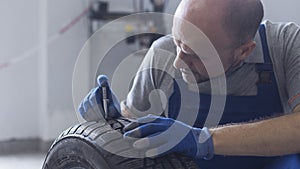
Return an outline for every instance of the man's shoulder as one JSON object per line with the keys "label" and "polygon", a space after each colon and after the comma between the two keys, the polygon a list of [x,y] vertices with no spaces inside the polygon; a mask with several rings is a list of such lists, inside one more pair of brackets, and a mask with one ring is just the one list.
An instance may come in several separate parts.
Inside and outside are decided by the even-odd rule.
{"label": "man's shoulder", "polygon": [[[149,55],[152,67],[164,72],[166,72],[174,77],[177,76],[178,72],[173,66],[173,63],[176,57],[176,46],[174,43],[173,38],[171,35],[167,35],[160,38],[153,43],[150,50]],[[161,75],[157,75],[156,78],[157,79],[161,79],[159,76]]]}
{"label": "man's shoulder", "polygon": [[149,52],[152,62],[153,65],[165,67],[172,67],[174,59],[175,59],[176,55],[176,47],[173,41],[173,37],[171,35],[167,35],[160,38],[153,43],[150,49],[150,52]]}
{"label": "man's shoulder", "polygon": [[262,23],[265,25],[267,33],[269,36],[269,38],[271,38],[273,37],[277,39],[287,39],[291,36],[295,36],[294,35],[299,33],[300,29],[299,25],[293,22],[274,22],[267,20]]}
{"label": "man's shoulder", "polygon": [[152,45],[153,48],[157,48],[173,52],[176,51],[176,47],[174,43],[172,35],[167,35],[165,36],[164,36],[160,38],[155,41],[154,42]]}

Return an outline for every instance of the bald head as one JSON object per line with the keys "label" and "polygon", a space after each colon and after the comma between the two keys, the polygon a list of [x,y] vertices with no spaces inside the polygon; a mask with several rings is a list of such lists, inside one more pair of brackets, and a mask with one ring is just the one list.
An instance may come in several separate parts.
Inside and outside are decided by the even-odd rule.
{"label": "bald head", "polygon": [[223,25],[225,30],[233,37],[235,37],[236,45],[241,45],[247,42],[248,41],[253,39],[261,22],[264,15],[263,5],[262,4],[260,0],[226,0],[224,1],[228,1],[228,5],[225,12]]}
{"label": "bald head", "polygon": [[239,65],[242,61],[246,59],[257,45],[253,40],[263,16],[263,7],[260,0],[182,0],[177,9],[175,14],[172,31],[174,42],[177,48],[177,55],[174,63],[174,67],[181,71],[183,79],[189,83],[194,82],[193,78],[194,76],[197,83],[202,82],[212,77],[217,77],[223,74],[232,67]]}
{"label": "bald head", "polygon": [[[237,47],[248,41],[253,39],[257,31],[258,27],[262,20],[264,13],[262,4],[260,0],[182,0],[182,1],[177,10],[175,15],[179,15],[194,24],[201,29],[204,33],[209,32],[220,32],[219,35],[211,33],[206,35],[211,38],[223,38],[220,36],[225,36],[231,40],[233,47]],[[227,35],[221,35],[222,33]]]}

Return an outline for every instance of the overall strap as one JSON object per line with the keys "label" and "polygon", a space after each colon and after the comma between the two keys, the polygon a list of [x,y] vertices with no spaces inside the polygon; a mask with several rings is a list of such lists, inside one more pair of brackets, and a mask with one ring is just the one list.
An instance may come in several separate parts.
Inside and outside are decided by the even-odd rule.
{"label": "overall strap", "polygon": [[259,83],[266,84],[271,84],[274,79],[273,78],[274,74],[273,73],[273,66],[272,61],[271,59],[269,50],[268,45],[266,34],[266,30],[264,25],[262,23],[259,28],[259,31],[262,44],[264,60],[264,63],[258,64],[257,63],[256,69],[259,75]]}
{"label": "overall strap", "polygon": [[264,63],[262,63],[256,64],[256,69],[259,76],[259,80],[257,84],[258,88],[258,94],[261,95],[270,95],[274,98],[274,102],[270,103],[272,108],[278,113],[282,113],[283,111],[282,105],[281,103],[280,96],[276,79],[275,75],[272,61],[270,55],[270,53],[267,40],[266,29],[264,24],[260,24],[259,30],[262,46],[264,59]]}
{"label": "overall strap", "polygon": [[268,44],[266,34],[266,29],[264,25],[262,23],[259,28],[259,31],[260,35],[263,48],[263,51],[265,63],[269,64],[273,64],[272,63],[270,56],[270,53],[268,48]]}

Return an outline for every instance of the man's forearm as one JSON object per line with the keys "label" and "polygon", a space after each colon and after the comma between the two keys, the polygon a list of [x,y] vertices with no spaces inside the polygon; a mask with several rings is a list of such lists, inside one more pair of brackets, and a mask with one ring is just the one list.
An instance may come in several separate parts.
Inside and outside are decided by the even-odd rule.
{"label": "man's forearm", "polygon": [[275,118],[247,124],[230,125],[217,128],[211,130],[213,137],[214,146],[215,150],[215,154],[224,155],[243,155],[266,156],[273,156],[291,154],[300,153],[300,111],[294,112],[296,113]]}

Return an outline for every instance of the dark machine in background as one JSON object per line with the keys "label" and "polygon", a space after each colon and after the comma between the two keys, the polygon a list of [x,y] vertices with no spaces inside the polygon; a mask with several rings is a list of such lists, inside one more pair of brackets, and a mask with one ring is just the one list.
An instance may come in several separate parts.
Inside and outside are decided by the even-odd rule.
{"label": "dark machine in background", "polygon": [[[151,5],[152,3],[152,10],[146,9],[145,10],[142,2],[144,1],[142,0],[139,5],[140,9],[134,12],[128,13],[130,12],[110,12],[109,9],[109,2],[105,1],[99,1],[96,3],[94,8],[91,8],[90,14],[89,19],[90,17],[91,22],[96,21],[96,22],[103,21],[109,21],[133,14],[135,14],[145,12],[156,12],[163,13],[166,5],[166,0],[150,0]],[[126,40],[128,44],[132,44],[136,42],[138,42],[141,48],[149,48],[154,41],[163,36],[164,35],[160,34],[165,32],[164,22],[163,18],[150,18],[149,16],[149,18],[141,20],[137,20],[136,22],[141,22],[138,24],[143,25],[144,25],[143,30],[148,33],[143,33],[136,35],[130,36],[129,35],[127,39]],[[130,35],[130,34],[134,34],[134,26],[130,25],[125,28],[126,32]],[[96,30],[91,29],[91,33],[92,33]],[[146,30],[145,28],[146,25]],[[138,29],[140,28],[135,28]]]}

